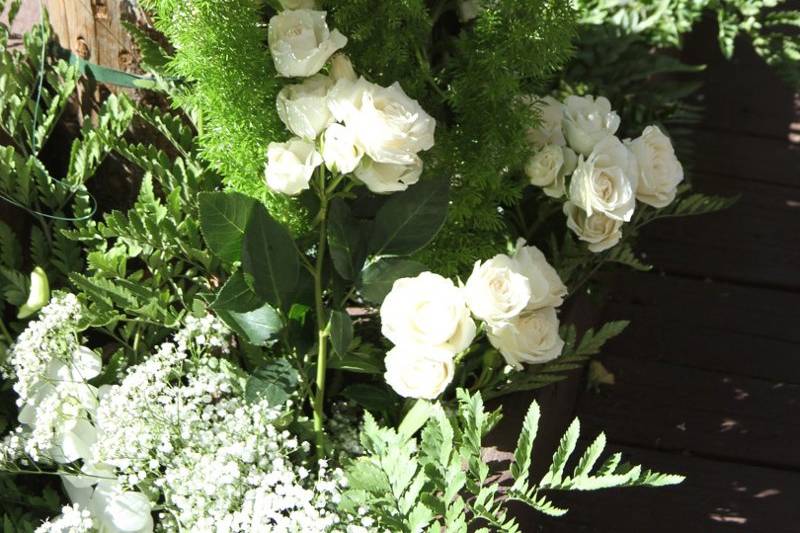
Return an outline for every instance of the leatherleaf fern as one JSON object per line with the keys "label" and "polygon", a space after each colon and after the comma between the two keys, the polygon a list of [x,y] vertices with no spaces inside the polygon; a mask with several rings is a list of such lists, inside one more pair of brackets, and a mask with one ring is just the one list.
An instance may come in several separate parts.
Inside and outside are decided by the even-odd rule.
{"label": "leatherleaf fern", "polygon": [[355,514],[364,509],[377,520],[376,526],[399,532],[426,531],[501,531],[513,533],[522,531],[518,521],[506,507],[511,502],[521,502],[546,515],[561,516],[569,510],[552,501],[553,493],[569,491],[588,491],[618,487],[646,486],[655,487],[681,483],[683,476],[656,472],[622,462],[621,454],[617,453],[600,462],[606,443],[605,435],[601,434],[573,461],[579,440],[580,425],[577,419],[566,430],[543,477],[536,482],[530,478],[533,447],[539,425],[540,411],[536,401],[532,403],[524,420],[514,453],[484,447],[483,439],[501,418],[499,411],[486,412],[479,392],[473,395],[459,388],[456,414],[448,417],[440,406],[431,406],[429,418],[422,429],[419,439],[411,438],[405,431],[381,427],[367,414],[361,439],[366,454],[352,462],[347,469],[349,488],[343,497],[342,508]]}

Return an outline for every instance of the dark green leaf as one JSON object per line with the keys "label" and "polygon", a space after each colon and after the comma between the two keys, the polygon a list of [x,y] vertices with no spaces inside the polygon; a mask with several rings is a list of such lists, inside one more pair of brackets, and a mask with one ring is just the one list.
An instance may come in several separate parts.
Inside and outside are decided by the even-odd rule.
{"label": "dark green leaf", "polygon": [[366,409],[372,412],[393,411],[397,405],[397,395],[385,387],[381,386],[363,383],[356,383],[345,388],[341,393],[345,397],[357,403]]}
{"label": "dark green leaf", "polygon": [[229,310],[218,310],[220,317],[235,331],[246,338],[249,343],[258,346],[262,346],[284,327],[279,313],[271,306],[265,303],[260,307],[254,310],[246,312],[240,312]]}
{"label": "dark green leaf", "polygon": [[242,313],[256,309],[263,303],[253,290],[247,283],[241,271],[237,271],[229,278],[217,294],[215,299],[211,305],[211,309],[220,310],[233,311],[238,313]]}
{"label": "dark green leaf", "polygon": [[420,183],[399,194],[392,196],[378,212],[369,245],[369,251],[376,255],[409,255],[421,249],[434,238],[444,223],[446,218],[449,199],[449,185],[446,180],[432,179]]}
{"label": "dark green leaf", "polygon": [[384,370],[383,365],[378,361],[361,356],[356,354],[350,353],[341,356],[334,353],[328,361],[328,367],[331,368],[350,371],[351,372],[373,374],[381,374]]}
{"label": "dark green leaf", "polygon": [[362,267],[367,255],[367,242],[360,223],[352,216],[349,206],[341,199],[334,199],[331,203],[329,210],[327,238],[330,251],[334,266],[339,274],[346,280],[354,280]]}
{"label": "dark green leaf", "polygon": [[341,356],[346,354],[353,338],[353,327],[352,320],[346,312],[338,310],[334,310],[331,314],[330,321],[330,331],[331,343],[335,352]]}
{"label": "dark green leaf", "polygon": [[246,228],[256,201],[251,198],[235,192],[203,192],[198,196],[200,226],[208,246],[217,257],[228,262],[234,262],[239,260],[242,252],[242,244]]}
{"label": "dark green leaf", "polygon": [[424,265],[416,261],[399,258],[382,258],[366,267],[362,272],[357,284],[358,289],[364,298],[376,304],[380,304],[391,289],[396,280],[405,277],[413,277],[427,269]]}
{"label": "dark green leaf", "polygon": [[286,402],[296,389],[299,382],[299,376],[297,372],[285,358],[271,361],[263,367],[255,371],[247,381],[245,395],[248,402],[253,402],[261,400],[266,400],[270,406],[279,406]]}
{"label": "dark green leaf", "polygon": [[290,304],[288,298],[294,290],[298,282],[300,262],[295,245],[288,231],[276,221],[270,217],[263,205],[257,203],[252,210],[243,241],[242,259],[245,273],[253,277],[254,291],[277,308],[288,308]]}

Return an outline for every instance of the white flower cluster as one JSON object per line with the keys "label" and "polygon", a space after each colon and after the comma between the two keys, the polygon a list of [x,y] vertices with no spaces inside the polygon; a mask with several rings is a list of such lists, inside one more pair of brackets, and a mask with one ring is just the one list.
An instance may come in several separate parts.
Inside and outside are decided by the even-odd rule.
{"label": "white flower cluster", "polygon": [[39,526],[34,533],[90,533],[95,531],[95,524],[92,518],[90,511],[81,508],[79,504],[62,507],[62,514],[55,519],[46,521]]}
{"label": "white flower cluster", "polygon": [[665,207],[674,200],[679,183],[683,180],[683,169],[675,154],[671,141],[657,126],[648,126],[638,139],[621,141],[616,135],[621,120],[605,97],[572,96],[560,102],[549,96],[537,101],[543,120],[539,127],[528,132],[529,141],[536,151],[528,160],[525,171],[532,185],[541,187],[546,195],[556,198],[569,196],[563,207],[569,228],[594,252],[601,252],[616,245],[621,240],[623,223],[631,220],[637,200],[657,208]]}
{"label": "white flower cluster", "polygon": [[564,344],[559,335],[556,308],[562,304],[567,290],[554,268],[549,264],[541,251],[520,239],[512,256],[500,254],[485,262],[478,261],[464,287],[457,286],[450,280],[428,271],[413,278],[402,278],[396,281],[380,308],[383,335],[395,344],[385,357],[385,379],[399,395],[410,397],[432,399],[441,394],[452,380],[455,367],[455,356],[469,347],[476,336],[477,328],[472,316],[484,322],[489,340],[500,352],[510,366],[519,369],[523,363],[541,363],[559,357]]}
{"label": "white flower cluster", "polygon": [[[10,438],[16,443],[7,440],[6,445],[10,447],[23,443],[24,453],[34,461],[49,460],[59,463],[69,463],[85,457],[96,435],[90,420],[97,406],[97,389],[87,382],[99,374],[101,367],[100,355],[80,345],[76,330],[80,314],[80,305],[74,294],[57,295],[41,312],[38,319],[31,322],[12,347],[6,374],[17,378],[13,388],[19,397],[17,402],[21,410],[18,417],[23,430]],[[11,455],[6,450],[2,455]]]}
{"label": "white flower cluster", "polygon": [[[276,104],[279,116],[286,126],[296,137],[282,143],[272,142],[268,147],[265,174],[268,187],[274,191],[294,196],[307,188],[315,171],[323,162],[330,171],[341,174],[352,174],[375,193],[389,193],[404,190],[419,180],[423,164],[417,153],[432,148],[434,141],[435,121],[395,83],[389,87],[382,87],[356,75],[350,62],[343,54],[332,55],[346,44],[347,39],[336,30],[329,31],[326,21],[326,12],[307,9],[293,9],[276,14],[269,22],[269,45],[276,68],[281,76],[306,78],[302,82],[285,86],[278,95]],[[328,74],[319,73],[330,60]]]}
{"label": "white flower cluster", "polygon": [[[20,419],[25,425],[6,438],[0,450],[1,460],[27,454],[32,459],[71,464],[61,472],[64,486],[74,505],[64,508],[62,516],[41,525],[39,532],[86,531],[146,533],[154,530],[153,509],[160,507],[158,527],[162,531],[233,532],[246,531],[311,532],[347,529],[337,510],[341,490],[345,485],[343,473],[322,463],[310,470],[300,461],[310,447],[279,426],[283,412],[262,402],[249,404],[244,398],[246,376],[237,366],[214,355],[229,351],[229,330],[215,317],[186,318],[186,327],[175,335],[174,342],[162,344],[155,354],[131,368],[120,384],[96,389],[85,382],[100,373],[100,357],[79,345],[75,329],[81,309],[73,296],[55,298],[20,338],[34,344],[16,345],[11,355],[12,371],[26,379]],[[37,436],[41,427],[50,440]],[[31,454],[33,442],[41,453]]]}

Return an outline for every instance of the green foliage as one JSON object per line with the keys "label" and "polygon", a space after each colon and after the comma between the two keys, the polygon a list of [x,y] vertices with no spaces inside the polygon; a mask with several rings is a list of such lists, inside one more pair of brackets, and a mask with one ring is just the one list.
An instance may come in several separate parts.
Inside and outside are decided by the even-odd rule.
{"label": "green foliage", "polygon": [[0,54],[0,85],[3,89],[0,99],[0,128],[10,144],[0,147],[0,201],[14,205],[24,216],[24,222],[13,229],[6,223],[0,222],[0,291],[4,296],[2,305],[21,306],[28,296],[30,270],[37,266],[45,270],[51,286],[60,287],[66,284],[70,273],[84,270],[84,255],[81,248],[62,233],[72,227],[73,221],[87,219],[92,216],[95,205],[86,188],[86,182],[93,177],[102,162],[118,142],[132,120],[133,108],[127,100],[111,97],[100,109],[97,124],[86,123],[77,139],[72,142],[68,164],[62,176],[57,175],[39,157],[39,153],[52,134],[76,85],[77,71],[65,62],[47,57],[42,61],[43,40],[49,39],[50,28],[38,26],[24,36],[25,47],[18,49],[6,49],[7,34],[3,33]]}
{"label": "green foliage", "polygon": [[[167,113],[159,114],[144,108],[136,111],[136,118],[169,141],[169,152],[148,145],[132,144],[120,137],[112,146],[116,154],[139,168],[143,174],[135,204],[128,210],[105,213],[100,220],[87,220],[76,223],[74,229],[61,232],[86,250],[87,269],[77,269],[69,277],[85,307],[84,325],[98,328],[124,347],[129,358],[137,358],[143,338],[149,347],[155,345],[177,325],[203,289],[208,287],[208,278],[221,267],[207,249],[200,230],[198,201],[201,192],[213,190],[219,183],[218,175],[208,170],[198,156],[191,133],[179,115]],[[123,96],[109,101],[118,106],[132,109],[131,103]]]}
{"label": "green foliage", "polygon": [[0,531],[7,533],[31,533],[39,527],[43,519],[58,514],[62,506],[61,499],[57,491],[55,483],[42,483],[42,479],[29,479],[33,478],[41,478],[41,476],[31,476],[27,478],[23,476],[14,476],[3,473],[0,476]]}
{"label": "green foliage", "polygon": [[512,533],[521,531],[520,525],[507,509],[507,503],[514,501],[521,502],[543,513],[555,516],[563,515],[568,509],[557,507],[550,499],[550,491],[585,491],[628,486],[661,486],[681,483],[683,476],[660,473],[621,463],[621,454],[613,454],[598,468],[594,468],[606,447],[603,433],[579,457],[571,474],[564,474],[579,441],[579,423],[577,418],[566,431],[546,473],[538,483],[530,480],[531,456],[540,418],[539,406],[533,401],[524,420],[514,453],[501,452],[483,447],[483,439],[500,418],[499,412],[486,413],[480,393],[472,395],[462,389],[458,390],[458,406],[454,415],[448,417],[440,406],[433,407],[432,415],[425,424],[418,441],[390,428],[380,427],[368,413],[360,440],[367,454],[352,461],[346,468],[349,486],[343,497],[342,508],[354,514],[363,506],[380,527],[402,532],[423,531],[468,531],[481,526]]}
{"label": "green foliage", "polygon": [[493,380],[481,387],[484,398],[489,399],[516,392],[531,390],[537,389],[565,379],[569,372],[583,367],[590,358],[599,353],[604,345],[613,338],[621,334],[630,322],[626,320],[607,322],[598,329],[590,328],[578,340],[577,331],[574,325],[563,325],[560,333],[565,342],[561,356],[552,361],[537,365],[528,365],[525,370],[505,375],[501,373]]}
{"label": "green foliage", "polygon": [[690,31],[705,13],[711,12],[716,15],[720,48],[727,58],[732,58],[737,37],[743,35],[749,39],[757,53],[771,65],[775,66],[788,82],[796,87],[800,81],[800,46],[797,39],[800,22],[800,11],[780,8],[787,0],[637,0],[630,2],[620,2],[616,0],[578,0],[578,5],[583,22],[587,24],[608,24],[621,28],[625,33],[641,35],[648,42],[660,47],[680,47],[683,35]]}
{"label": "green foliage", "polygon": [[199,141],[203,156],[225,179],[226,184],[235,190],[266,201],[272,215],[295,228],[303,227],[304,211],[285,196],[268,194],[262,181],[268,142],[283,140],[287,135],[275,109],[275,98],[283,83],[277,76],[266,43],[266,31],[259,1],[253,0],[148,0],[142,4],[155,14],[157,28],[167,36],[175,50],[166,70],[192,84],[189,89],[175,92],[176,103],[199,113]]}

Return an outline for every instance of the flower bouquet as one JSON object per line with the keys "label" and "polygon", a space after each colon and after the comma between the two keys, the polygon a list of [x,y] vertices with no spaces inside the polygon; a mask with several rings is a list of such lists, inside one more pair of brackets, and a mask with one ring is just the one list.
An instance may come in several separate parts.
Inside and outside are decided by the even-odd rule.
{"label": "flower bouquet", "polygon": [[[36,60],[48,39],[45,26],[30,35],[25,51],[3,51],[3,64],[18,66],[2,110],[4,130],[13,141],[0,152],[0,192],[33,217],[28,260],[11,225],[0,223],[4,291],[17,319],[3,325],[6,435],[0,445],[0,469],[23,479],[39,474],[51,480],[46,505],[60,507],[36,531],[529,531],[507,507],[517,501],[546,515],[563,516],[556,492],[676,484],[683,478],[627,464],[618,453],[602,458],[606,442],[602,433],[578,454],[579,422],[569,424],[542,477],[531,475],[532,454],[541,412],[534,400],[525,414],[514,450],[492,449],[484,440],[503,415],[483,401],[547,386],[583,364],[628,324],[620,320],[580,331],[560,313],[566,301],[583,293],[599,269],[613,263],[648,269],[632,250],[639,228],[655,219],[720,210],[731,200],[691,193],[664,125],[644,124],[633,138],[620,138],[621,118],[607,98],[553,87],[553,76],[568,58],[578,16],[568,2],[364,2],[147,0],[166,45],[131,27],[151,76],[148,86],[170,99],[171,112],[135,105],[123,94],[108,98],[94,127],[85,123],[57,180],[39,155],[77,82],[77,68],[58,58]],[[91,180],[107,157],[125,161],[139,187],[129,208],[96,213]],[[45,111],[25,100],[39,70]],[[129,137],[134,126],[161,136],[158,144],[142,144]],[[31,516],[11,513],[5,520],[31,523]]]}

